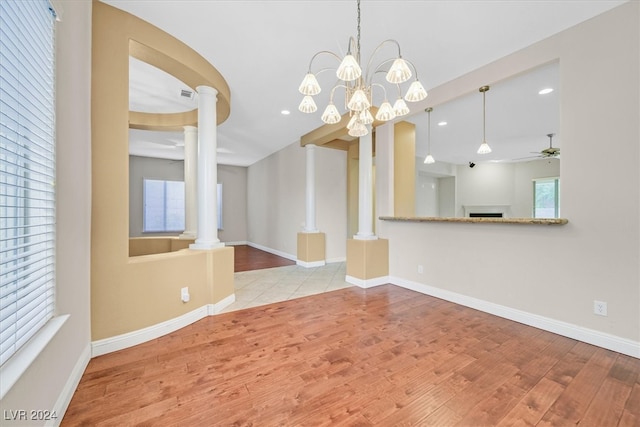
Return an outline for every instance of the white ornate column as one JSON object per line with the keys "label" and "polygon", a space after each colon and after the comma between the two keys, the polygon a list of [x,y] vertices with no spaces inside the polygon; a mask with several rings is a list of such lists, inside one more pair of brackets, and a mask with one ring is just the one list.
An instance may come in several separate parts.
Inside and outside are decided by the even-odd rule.
{"label": "white ornate column", "polygon": [[316,145],[312,144],[308,144],[305,146],[306,154],[306,218],[304,231],[308,233],[314,233],[318,232],[316,225],[316,212],[315,183],[315,151]]}
{"label": "white ornate column", "polygon": [[198,218],[197,205],[197,151],[198,137],[197,128],[193,126],[184,126],[184,171],[185,193],[185,231],[178,237],[182,239],[195,239],[197,236],[197,222]]}
{"label": "white ornate column", "polygon": [[373,214],[373,158],[372,129],[370,125],[366,125],[369,131],[368,134],[359,138],[359,200],[358,211],[359,215],[358,226],[358,232],[353,238],[357,240],[374,240],[378,238],[373,232],[373,224],[372,220]]}
{"label": "white ornate column", "polygon": [[207,86],[198,86],[196,89],[198,93],[198,151],[197,174],[198,178],[197,191],[198,199],[197,240],[189,246],[192,249],[205,250],[223,247],[217,235],[217,151],[217,116],[216,112],[217,90]]}

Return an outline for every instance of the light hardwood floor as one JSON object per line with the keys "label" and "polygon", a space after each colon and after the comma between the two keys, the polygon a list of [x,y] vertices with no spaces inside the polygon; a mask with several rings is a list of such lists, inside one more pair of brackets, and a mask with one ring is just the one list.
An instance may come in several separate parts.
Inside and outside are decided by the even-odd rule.
{"label": "light hardwood floor", "polygon": [[353,287],[212,316],[166,336],[135,347],[92,359],[72,400],[62,425],[237,426],[360,425],[478,426],[511,425],[570,426],[640,426],[640,360],[394,286],[386,285],[366,290]]}

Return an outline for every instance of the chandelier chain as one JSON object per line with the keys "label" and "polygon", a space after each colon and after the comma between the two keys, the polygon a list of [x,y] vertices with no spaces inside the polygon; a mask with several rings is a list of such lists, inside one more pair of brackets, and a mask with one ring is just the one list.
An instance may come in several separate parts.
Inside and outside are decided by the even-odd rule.
{"label": "chandelier chain", "polygon": [[357,0],[357,47],[356,45],[357,53],[357,57],[358,63],[360,60],[360,45],[361,25],[361,17],[360,0]]}

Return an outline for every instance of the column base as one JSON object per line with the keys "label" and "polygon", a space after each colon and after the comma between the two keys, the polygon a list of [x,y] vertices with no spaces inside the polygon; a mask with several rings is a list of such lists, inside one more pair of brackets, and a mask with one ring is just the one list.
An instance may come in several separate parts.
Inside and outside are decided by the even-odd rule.
{"label": "column base", "polygon": [[225,244],[221,242],[200,242],[196,241],[195,243],[189,245],[189,249],[196,250],[208,250],[221,248],[225,247]]}
{"label": "column base", "polygon": [[326,264],[325,255],[325,234],[318,232],[311,233],[309,232],[299,232],[297,236],[297,259],[296,264],[308,268],[322,266]]}
{"label": "column base", "polygon": [[361,287],[366,288],[388,283],[389,267],[389,260],[388,239],[363,240],[354,238],[347,241],[347,268],[345,280],[350,283]]}

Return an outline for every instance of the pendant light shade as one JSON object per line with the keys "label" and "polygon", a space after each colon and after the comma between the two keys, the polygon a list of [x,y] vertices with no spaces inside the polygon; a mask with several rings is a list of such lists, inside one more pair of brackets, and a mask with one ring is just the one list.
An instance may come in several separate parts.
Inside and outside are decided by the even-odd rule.
{"label": "pendant light shade", "polygon": [[371,105],[366,95],[363,90],[359,89],[354,92],[354,93],[348,103],[348,108],[353,111],[359,112],[369,108]]}
{"label": "pendant light shade", "polygon": [[301,112],[306,113],[312,113],[316,111],[317,109],[315,102],[311,96],[307,95],[306,95],[301,102],[298,108]]}
{"label": "pendant light shade", "polygon": [[426,98],[428,94],[420,82],[416,79],[410,86],[405,95],[405,100],[409,102],[417,102],[422,100]]}
{"label": "pendant light shade", "polygon": [[321,88],[314,74],[310,73],[307,73],[304,78],[299,88],[300,93],[311,96],[317,95],[321,92]]}
{"label": "pendant light shade", "polygon": [[361,68],[356,60],[353,55],[347,54],[343,59],[341,63],[336,72],[337,77],[341,80],[348,81],[353,81],[359,78],[362,74]]}
{"label": "pendant light shade", "polygon": [[405,115],[409,113],[410,111],[407,105],[404,100],[400,97],[399,97],[394,104],[393,109],[395,113],[396,117],[404,116]]}
{"label": "pendant light shade", "polygon": [[397,116],[396,115],[390,103],[386,100],[385,100],[378,110],[376,114],[376,119],[382,121],[388,121],[393,119]]}
{"label": "pendant light shade", "polygon": [[477,151],[478,154],[486,154],[491,153],[492,150],[486,141],[486,92],[491,88],[488,86],[482,86],[479,90],[483,95],[483,140],[480,146]]}
{"label": "pendant light shade", "polygon": [[431,113],[434,109],[430,107],[425,110],[427,112],[428,120],[428,124],[427,145],[427,151],[428,153],[424,160],[424,164],[431,164],[435,163],[435,159],[434,158],[431,154],[430,142],[431,142],[430,132],[431,128]]}
{"label": "pendant light shade", "polygon": [[339,123],[342,118],[339,112],[334,104],[330,102],[327,106],[321,117],[324,123],[331,124]]}
{"label": "pendant light shade", "polygon": [[410,69],[405,60],[401,58],[394,59],[394,61],[386,76],[386,79],[389,83],[396,84],[402,83],[410,79],[412,74]]}
{"label": "pendant light shade", "polygon": [[358,119],[353,127],[353,128],[348,131],[348,135],[355,137],[359,137],[367,135],[368,133],[367,127],[361,122]]}

